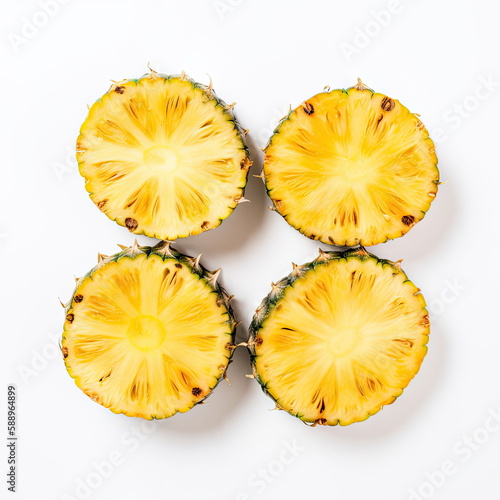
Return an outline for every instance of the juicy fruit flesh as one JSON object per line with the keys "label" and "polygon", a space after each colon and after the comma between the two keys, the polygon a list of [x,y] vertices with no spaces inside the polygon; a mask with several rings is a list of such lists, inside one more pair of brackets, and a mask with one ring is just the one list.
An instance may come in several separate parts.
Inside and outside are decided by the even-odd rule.
{"label": "juicy fruit flesh", "polygon": [[403,272],[397,272],[394,267],[373,259],[349,258],[332,260],[307,272],[286,289],[283,296],[271,310],[254,340],[256,371],[261,382],[280,407],[308,422],[332,425],[344,425],[363,420],[375,413],[384,405],[392,403],[417,372],[426,353],[429,325],[423,297]]}
{"label": "juicy fruit flesh", "polygon": [[147,256],[143,254],[133,258],[123,257],[96,270],[78,287],[73,300],[70,322],[66,323],[63,347],[67,352],[66,362],[68,369],[82,390],[95,400],[115,412],[146,418],[163,418],[186,411],[209,394],[227,366],[230,355],[227,344],[231,342],[228,312],[205,280],[174,259],[164,259],[154,254]]}
{"label": "juicy fruit flesh", "polygon": [[339,90],[316,95],[298,108],[281,124],[266,150],[264,169],[266,186],[277,209],[291,225],[310,237],[327,243],[345,246],[372,245],[403,235],[424,216],[437,192],[438,174],[434,144],[419,119],[398,102],[383,95],[353,88],[346,91]]}
{"label": "juicy fruit flesh", "polygon": [[194,234],[218,225],[232,211],[243,194],[249,163],[241,137],[229,112],[205,89],[197,87],[191,81],[180,78],[166,78],[151,76],[119,84],[92,106],[78,141],[78,156],[80,172],[86,179],[86,187],[97,206],[109,217],[133,232],[163,239],[173,239]]}

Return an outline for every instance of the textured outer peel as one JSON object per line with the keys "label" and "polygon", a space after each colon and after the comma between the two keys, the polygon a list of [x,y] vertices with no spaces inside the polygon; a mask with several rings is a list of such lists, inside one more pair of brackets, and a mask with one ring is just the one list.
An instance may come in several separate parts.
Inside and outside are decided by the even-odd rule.
{"label": "textured outer peel", "polygon": [[439,176],[434,144],[420,119],[398,101],[360,86],[345,90],[335,90],[319,93],[292,110],[279,122],[265,149],[263,179],[274,209],[293,227],[312,239],[339,246],[372,245],[402,236],[424,217],[436,195]]}
{"label": "textured outer peel", "polygon": [[[75,382],[90,398],[108,408],[115,413],[123,413],[129,416],[141,417],[146,419],[167,418],[178,412],[186,412],[194,406],[204,402],[225,375],[234,350],[234,346],[236,323],[230,302],[232,297],[217,282],[219,271],[209,271],[199,264],[199,257],[193,258],[180,253],[170,246],[169,242],[162,241],[153,247],[143,246],[139,247],[136,241],[132,247],[125,248],[120,252],[111,256],[99,255],[99,263],[84,276],[78,279],[71,299],[65,307],[65,320],[61,346],[64,361],[68,372]],[[212,293],[216,295],[216,303],[220,311],[220,317],[226,316],[227,332],[227,341],[225,341],[225,363],[218,365],[214,383],[202,394],[194,394],[191,400],[184,407],[172,408],[172,412],[165,414],[148,413],[148,409],[139,408],[131,412],[116,404],[106,404],[101,400],[101,396],[93,390],[86,390],[78,372],[73,369],[73,365],[77,362],[74,345],[72,345],[71,338],[76,334],[71,325],[79,319],[79,309],[88,297],[83,298],[82,292],[88,283],[95,279],[96,272],[105,272],[107,267],[125,259],[132,261],[137,258],[148,259],[152,257],[159,258],[164,262],[168,261],[173,263],[176,267],[186,267],[206,288],[208,298]]]}
{"label": "textured outer peel", "polygon": [[[85,186],[93,202],[108,217],[135,234],[142,234],[163,240],[172,240],[197,234],[216,227],[231,214],[243,197],[251,162],[244,140],[245,131],[240,127],[233,113],[233,105],[226,105],[215,93],[212,87],[197,83],[185,75],[166,75],[152,72],[134,80],[126,80],[113,84],[109,90],[90,107],[87,118],[82,125],[77,142],[77,157],[80,173],[85,179]],[[169,106],[173,104],[178,91],[177,107],[164,109],[157,104],[164,98]],[[171,151],[178,147],[177,153],[183,149],[190,159],[186,162]],[[211,117],[203,133],[193,125],[203,125],[205,115]],[[184,192],[183,203],[175,203],[174,193]],[[176,174],[170,173],[169,162],[181,165]],[[177,112],[181,118],[168,125],[169,116],[173,118]],[[184,132],[176,134],[176,128],[182,125]],[[116,189],[118,194],[113,193],[110,200],[110,189]],[[207,158],[207,150],[216,156]],[[144,101],[138,100],[134,92],[138,93]],[[121,117],[117,123],[109,118]],[[215,140],[217,147],[213,151],[212,144]]]}
{"label": "textured outer peel", "polygon": [[[377,258],[360,247],[342,252],[324,251],[320,250],[319,256],[312,262],[299,266],[294,264],[292,273],[276,283],[272,283],[272,290],[263,300],[257,309],[249,328],[248,348],[250,353],[254,378],[259,382],[264,393],[268,395],[276,404],[276,408],[284,410],[297,417],[306,423],[314,425],[345,425],[365,420],[370,416],[378,412],[383,406],[391,404],[401,393],[418,371],[427,351],[427,338],[430,331],[430,324],[424,298],[420,291],[407,277],[401,269],[400,264]],[[270,383],[276,385],[282,381],[267,380],[259,370],[258,363],[258,357],[263,355],[266,343],[276,331],[272,329],[266,331],[267,337],[261,337],[262,333],[266,327],[266,321],[270,321],[277,308],[282,306],[287,291],[294,289],[298,282],[305,283],[308,278],[315,270],[326,266],[333,261],[347,265],[351,262],[357,262],[371,261],[377,265],[390,269],[393,276],[399,279],[414,297],[415,302],[414,307],[419,310],[414,314],[418,317],[418,323],[415,327],[422,331],[419,335],[422,342],[416,346],[411,358],[411,371],[403,373],[404,382],[393,393],[366,411],[361,410],[354,412],[346,413],[346,418],[325,419],[326,414],[309,408],[288,408],[283,402],[284,393],[278,394],[268,387]],[[304,354],[310,373],[314,368],[314,361],[310,359]],[[282,353],[284,359],[292,356],[291,351],[287,351],[284,345]],[[263,363],[269,369],[269,355]],[[291,392],[297,386],[291,385],[286,389]],[[297,349],[304,349],[306,345],[297,345]],[[315,331],[316,325],[311,324],[310,329]],[[286,326],[292,326],[294,322],[290,321]],[[404,331],[400,334],[404,338]]]}

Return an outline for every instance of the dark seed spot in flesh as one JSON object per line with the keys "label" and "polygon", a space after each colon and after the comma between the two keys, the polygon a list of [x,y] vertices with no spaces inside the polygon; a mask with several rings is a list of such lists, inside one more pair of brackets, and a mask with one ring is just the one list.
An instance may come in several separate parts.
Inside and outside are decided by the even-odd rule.
{"label": "dark seed spot in flesh", "polygon": [[311,234],[309,237],[309,238],[314,240],[315,238],[316,240],[316,235],[315,234]]}
{"label": "dark seed spot in flesh", "polygon": [[123,86],[118,86],[115,88],[115,92],[121,94],[123,94],[125,90],[125,87]]}
{"label": "dark seed spot in flesh", "polygon": [[74,302],[78,303],[82,302],[83,298],[83,295],[76,295],[74,298]]}
{"label": "dark seed spot in flesh", "polygon": [[412,348],[414,344],[413,341],[412,341],[408,339],[394,339],[394,341],[404,345],[404,346],[408,346],[411,348]]}
{"label": "dark seed spot in flesh", "polygon": [[303,107],[304,112],[308,115],[310,115],[314,113],[314,108],[312,104],[306,102]]}
{"label": "dark seed spot in flesh", "polygon": [[182,264],[178,263],[177,264],[176,262],[175,267],[181,269],[182,268]]}
{"label": "dark seed spot in flesh", "polygon": [[103,210],[103,209],[107,202],[107,200],[103,200],[97,203],[97,207],[101,210]]}
{"label": "dark seed spot in flesh", "polygon": [[196,387],[192,389],[192,394],[197,397],[201,395],[202,394],[202,390],[200,388]]}
{"label": "dark seed spot in flesh", "polygon": [[103,382],[105,380],[110,377],[111,373],[111,371],[106,375],[104,376],[99,379],[99,382]]}
{"label": "dark seed spot in flesh", "polygon": [[315,424],[321,425],[325,425],[327,424],[327,420],[324,418],[320,418],[315,421]]}
{"label": "dark seed spot in flesh", "polygon": [[74,314],[72,313],[70,313],[66,315],[66,321],[70,322],[71,323],[72,323],[74,319]]}
{"label": "dark seed spot in flesh", "polygon": [[68,349],[67,347],[63,347],[62,350],[63,357],[64,359],[68,357]]}
{"label": "dark seed spot in flesh", "polygon": [[208,229],[209,225],[209,221],[204,221],[201,225],[201,229],[204,230]]}
{"label": "dark seed spot in flesh", "polygon": [[381,103],[381,108],[385,111],[390,111],[395,108],[395,104],[394,100],[388,97],[384,97],[384,98]]}
{"label": "dark seed spot in flesh", "polygon": [[415,223],[415,217],[411,215],[407,215],[403,216],[402,219],[401,219],[404,225],[409,226]]}
{"label": "dark seed spot in flesh", "polygon": [[323,413],[325,410],[325,403],[323,398],[322,398],[320,403],[320,407],[319,409],[320,413]]}
{"label": "dark seed spot in flesh", "polygon": [[430,323],[429,317],[430,316],[426,315],[422,318],[421,324],[422,326],[427,327],[431,324]]}
{"label": "dark seed spot in flesh", "polygon": [[126,218],[125,221],[125,225],[130,232],[131,230],[131,232],[137,229],[138,225],[138,223],[135,219],[131,218]]}
{"label": "dark seed spot in flesh", "polygon": [[255,345],[259,346],[262,345],[263,341],[261,337],[256,337],[254,341]]}

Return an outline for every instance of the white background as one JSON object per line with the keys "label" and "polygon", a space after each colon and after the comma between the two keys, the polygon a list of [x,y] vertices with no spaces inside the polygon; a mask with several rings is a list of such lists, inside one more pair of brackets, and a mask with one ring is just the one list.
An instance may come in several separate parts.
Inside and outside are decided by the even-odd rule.
{"label": "white background", "polygon": [[[499,150],[499,105],[500,83],[498,17],[491,2],[360,0],[354,2],[262,0],[139,1],[53,0],[51,14],[45,14],[40,2],[29,0],[4,5],[2,15],[0,259],[1,263],[2,401],[9,382],[18,386],[18,494],[19,499],[193,499],[220,500],[321,498],[349,500],[498,499],[500,495],[500,433],[490,414],[500,411],[498,306]],[[420,372],[400,399],[366,422],[345,427],[309,428],[284,412],[268,411],[274,406],[254,381],[243,376],[251,370],[245,349],[239,349],[229,370],[232,386],[222,382],[208,402],[183,415],[141,426],[143,421],[116,415],[89,400],[67,375],[57,347],[64,316],[57,299],[68,300],[77,277],[95,265],[97,252],[111,254],[118,250],[117,243],[131,244],[133,236],[100,213],[87,196],[73,156],[75,139],[88,108],[115,80],[137,77],[146,72],[148,60],[157,72],[186,73],[206,84],[212,76],[217,94],[228,103],[237,101],[236,112],[243,127],[250,129],[249,141],[255,165],[251,174],[259,174],[263,155],[259,150],[282,115],[328,85],[334,88],[351,87],[359,75],[368,86],[397,99],[418,114],[436,140],[443,184],[426,218],[401,239],[368,249],[382,258],[404,259],[403,269],[422,290],[431,309],[432,329],[428,355]],[[291,264],[312,261],[320,245],[302,236],[271,210],[260,180],[250,177],[246,195],[253,202],[243,204],[217,229],[177,242],[177,249],[194,256],[203,251],[203,264],[211,270],[222,266],[222,283],[234,296],[243,340],[254,310],[274,282],[290,272]],[[1,445],[0,470],[5,478],[7,447]],[[5,435],[6,400],[1,406],[1,436]],[[449,474],[434,473],[445,465]],[[2,499],[7,486],[1,479]],[[283,450],[295,446],[295,455]]]}

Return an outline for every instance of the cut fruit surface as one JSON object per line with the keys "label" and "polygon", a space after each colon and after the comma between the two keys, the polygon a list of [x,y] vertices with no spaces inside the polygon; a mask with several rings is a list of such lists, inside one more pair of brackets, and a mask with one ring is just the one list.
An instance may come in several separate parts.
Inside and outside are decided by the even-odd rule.
{"label": "cut fruit surface", "polygon": [[294,227],[310,238],[341,246],[372,245],[402,236],[424,216],[436,194],[439,180],[434,144],[418,116],[412,113],[398,101],[372,91],[360,83],[353,88],[320,93],[307,100],[281,121],[270,140],[265,152],[264,177],[266,187],[277,211]]}
{"label": "cut fruit surface", "polygon": [[115,412],[148,419],[169,417],[177,412],[185,412],[206,398],[224,374],[232,353],[235,327],[228,295],[216,282],[217,273],[210,273],[201,267],[198,260],[178,254],[168,243],[162,242],[155,247],[139,247],[135,245],[113,256],[105,258],[86,276],[78,281],[72,300],[68,303],[62,343],[62,349],[67,369],[80,388],[92,399]]}
{"label": "cut fruit surface", "polygon": [[199,233],[217,226],[228,216],[243,197],[250,161],[239,128],[229,106],[216,97],[211,87],[201,85],[184,76],[177,77],[161,75],[153,72],[137,80],[124,81],[113,85],[109,91],[91,107],[88,116],[81,129],[77,145],[77,155],[80,173],[86,180],[86,188],[95,204],[111,219],[135,233],[166,240],[171,240]]}
{"label": "cut fruit surface", "polygon": [[249,346],[255,376],[267,394],[276,401],[277,408],[283,409],[308,423],[327,425],[345,425],[364,420],[395,400],[417,372],[426,353],[429,330],[429,319],[424,299],[419,290],[407,277],[398,264],[376,258],[361,248],[344,252],[321,252],[317,260],[302,266],[295,266],[291,274],[276,284],[257,310],[250,328]]}

